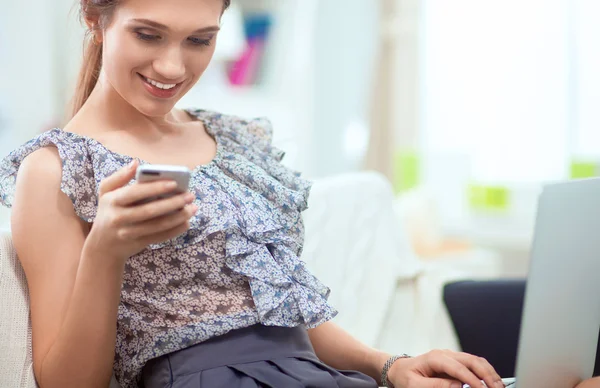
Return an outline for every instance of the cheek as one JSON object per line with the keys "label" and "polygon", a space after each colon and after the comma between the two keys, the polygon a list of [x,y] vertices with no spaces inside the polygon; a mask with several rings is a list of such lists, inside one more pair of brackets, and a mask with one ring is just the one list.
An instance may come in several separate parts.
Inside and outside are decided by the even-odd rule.
{"label": "cheek", "polygon": [[105,51],[103,60],[107,77],[110,79],[112,84],[117,87],[127,81],[135,71],[135,69],[139,67],[145,62],[149,51],[141,49],[140,45],[136,42],[134,38],[120,36],[113,39],[107,39],[105,46]]}
{"label": "cheek", "polygon": [[183,94],[185,94],[191,90],[196,84],[200,79],[209,65],[213,56],[214,50],[205,50],[207,51],[190,53],[186,59],[186,67],[188,76],[190,81],[183,90]]}
{"label": "cheek", "polygon": [[204,72],[209,65],[211,61],[214,54],[215,49],[214,47],[210,47],[200,53],[194,53],[190,58],[188,62],[190,70],[193,73],[195,77],[200,77]]}

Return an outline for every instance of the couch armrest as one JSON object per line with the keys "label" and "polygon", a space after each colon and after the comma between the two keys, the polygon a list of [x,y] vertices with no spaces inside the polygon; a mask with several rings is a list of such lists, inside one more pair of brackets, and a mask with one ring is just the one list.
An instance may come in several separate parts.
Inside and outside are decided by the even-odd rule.
{"label": "couch armrest", "polygon": [[311,272],[332,289],[330,302],[341,312],[336,320],[343,328],[370,346],[375,345],[385,319],[398,280],[414,279],[421,270],[422,264],[413,253],[401,225],[394,212],[394,195],[390,183],[380,174],[368,172],[346,174],[315,181],[309,201],[309,208],[303,216],[306,228],[306,240],[302,258]]}

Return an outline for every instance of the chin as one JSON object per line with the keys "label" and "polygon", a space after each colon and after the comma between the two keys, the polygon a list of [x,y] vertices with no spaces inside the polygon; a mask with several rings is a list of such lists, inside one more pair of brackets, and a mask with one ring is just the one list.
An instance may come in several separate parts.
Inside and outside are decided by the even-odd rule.
{"label": "chin", "polygon": [[136,104],[132,104],[139,112],[148,117],[162,117],[168,114],[172,111],[179,99],[170,101],[166,102],[155,102],[149,101],[143,102]]}

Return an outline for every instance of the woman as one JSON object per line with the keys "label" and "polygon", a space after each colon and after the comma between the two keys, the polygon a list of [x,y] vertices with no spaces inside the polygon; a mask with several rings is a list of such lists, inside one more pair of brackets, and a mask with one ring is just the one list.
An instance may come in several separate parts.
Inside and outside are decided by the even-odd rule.
{"label": "woman", "polygon": [[[303,235],[301,213],[306,207],[310,184],[280,164],[283,154],[271,145],[271,129],[265,120],[248,121],[201,110],[179,111],[173,106],[198,81],[213,55],[222,14],[230,0],[81,0],[81,11],[90,33],[74,105],[73,117],[64,129],[45,132],[13,152],[0,166],[0,199],[5,205],[13,207],[12,224],[14,243],[27,276],[30,293],[35,378],[41,387],[107,387],[113,371],[124,388],[142,385],[146,387],[376,387],[378,382],[397,387],[460,387],[459,380],[475,387],[501,387],[500,377],[484,359],[461,353],[435,351],[413,358],[385,354],[359,343],[330,321],[337,313],[327,302],[328,289],[306,270],[300,260]],[[173,182],[131,184],[139,163],[186,165],[193,170],[190,192],[140,205],[140,200],[174,191]]]}

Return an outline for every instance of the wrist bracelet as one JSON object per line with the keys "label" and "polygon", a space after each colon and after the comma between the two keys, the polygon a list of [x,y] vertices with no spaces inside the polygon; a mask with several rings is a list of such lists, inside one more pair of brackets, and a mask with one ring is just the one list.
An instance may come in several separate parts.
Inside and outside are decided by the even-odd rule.
{"label": "wrist bracelet", "polygon": [[393,388],[395,387],[388,381],[387,376],[389,370],[394,363],[399,359],[407,358],[411,358],[412,357],[405,354],[401,354],[403,355],[396,355],[389,358],[384,365],[381,375],[381,382],[384,387]]}

